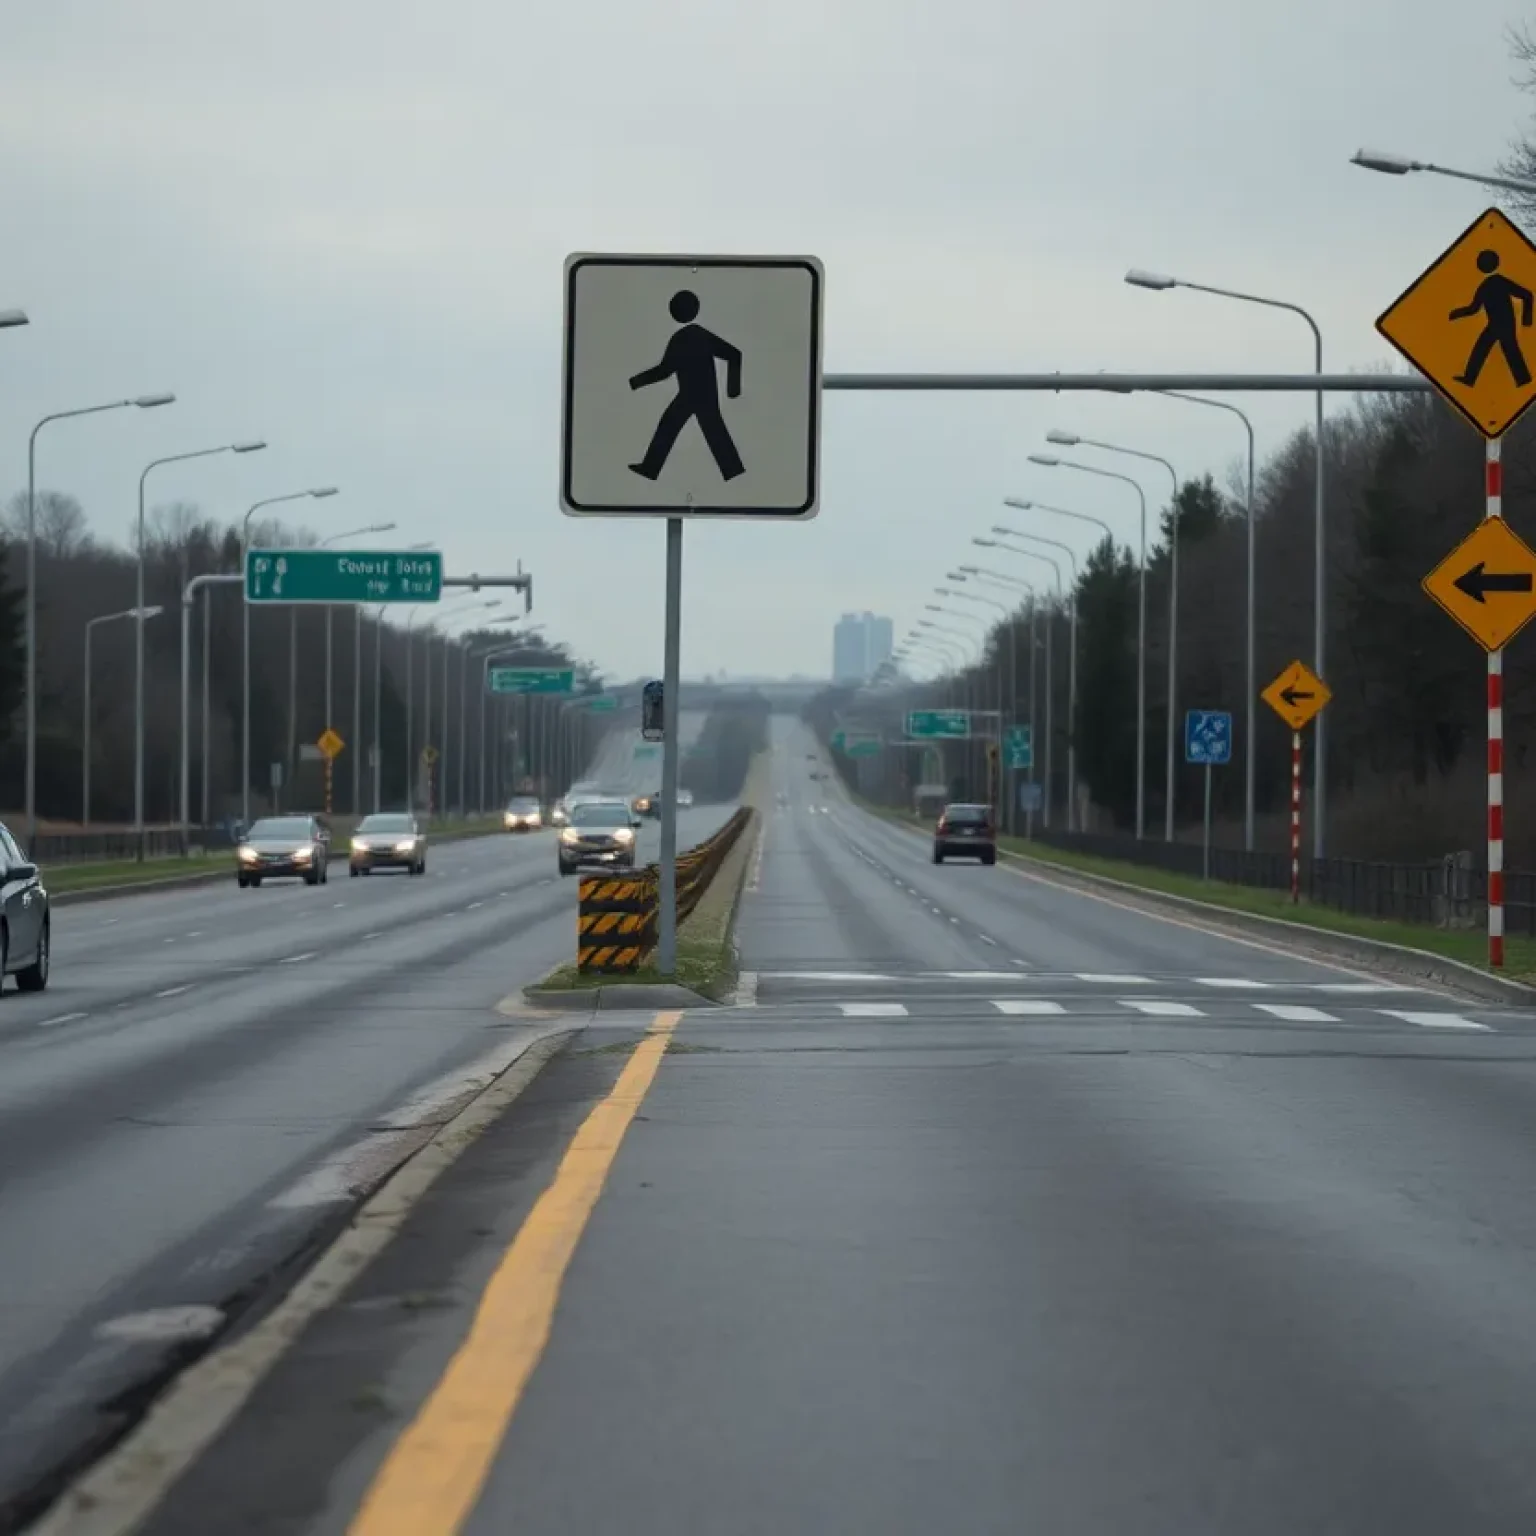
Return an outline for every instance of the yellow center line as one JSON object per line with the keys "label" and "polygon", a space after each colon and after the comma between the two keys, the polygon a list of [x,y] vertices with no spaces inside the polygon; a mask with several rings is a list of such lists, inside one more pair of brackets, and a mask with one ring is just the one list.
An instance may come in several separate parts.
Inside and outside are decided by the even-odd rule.
{"label": "yellow center line", "polygon": [[608,1095],[593,1108],[570,1144],[553,1179],[533,1207],[486,1286],[470,1330],[429,1397],[389,1451],[348,1530],[348,1536],[456,1536],[473,1511],[511,1419],[548,1342],[563,1278],[630,1124],[651,1087],[681,1012],[658,1012]]}

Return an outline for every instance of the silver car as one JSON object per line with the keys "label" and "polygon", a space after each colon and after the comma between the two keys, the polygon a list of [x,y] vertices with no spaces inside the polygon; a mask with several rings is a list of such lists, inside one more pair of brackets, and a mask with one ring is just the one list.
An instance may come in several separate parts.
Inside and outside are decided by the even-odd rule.
{"label": "silver car", "polygon": [[27,859],[7,828],[0,824],[0,906],[3,906],[4,924],[0,931],[0,985],[5,975],[15,975],[19,990],[38,993],[46,987],[50,973],[51,947],[50,903],[37,864]]}
{"label": "silver car", "polygon": [[569,825],[562,829],[557,846],[560,875],[572,875],[581,867],[594,865],[610,867],[633,868],[635,863],[636,833],[641,821],[624,800],[588,800],[571,806]]}
{"label": "silver car", "polygon": [[312,886],[327,882],[330,833],[316,817],[299,815],[264,818],[254,822],[237,849],[237,884],[241,887],[259,887],[265,878],[297,878]]}

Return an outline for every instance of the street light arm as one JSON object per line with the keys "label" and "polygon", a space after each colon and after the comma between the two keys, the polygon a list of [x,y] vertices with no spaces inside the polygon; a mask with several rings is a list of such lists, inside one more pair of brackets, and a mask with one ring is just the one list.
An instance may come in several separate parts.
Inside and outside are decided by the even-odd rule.
{"label": "street light arm", "polygon": [[1323,346],[1320,328],[1310,312],[1298,304],[1251,293],[1187,281],[1180,279],[1176,285],[1192,290],[1249,302],[1293,313],[1299,316],[1309,325],[1314,337],[1316,370],[1321,373],[1323,360]]}
{"label": "street light arm", "polygon": [[1412,172],[1427,172],[1464,180],[1491,187],[1536,196],[1536,182],[1528,180],[1469,172],[1381,152],[1375,152],[1361,149],[1351,157],[1351,164],[1388,174],[1402,175]]}

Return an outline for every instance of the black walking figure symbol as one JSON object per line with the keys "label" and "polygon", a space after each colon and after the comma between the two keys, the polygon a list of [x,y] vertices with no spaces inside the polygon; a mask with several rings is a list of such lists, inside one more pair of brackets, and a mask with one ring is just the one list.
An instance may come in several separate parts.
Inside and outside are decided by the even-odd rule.
{"label": "black walking figure symbol", "polygon": [[1524,389],[1533,380],[1519,345],[1515,309],[1517,298],[1521,307],[1519,328],[1530,328],[1533,321],[1533,296],[1530,291],[1499,272],[1500,259],[1496,250],[1484,249],[1477,257],[1477,268],[1485,274],[1470,302],[1451,311],[1448,318],[1454,320],[1484,315],[1486,324],[1474,344],[1463,372],[1456,376],[1456,382],[1474,386],[1495,347],[1500,349],[1516,385]]}
{"label": "black walking figure symbol", "polygon": [[728,481],[744,473],[744,466],[720,410],[716,360],[726,363],[726,394],[733,399],[740,397],[742,352],[694,321],[701,310],[698,297],[687,289],[678,291],[669,302],[669,312],[680,325],[668,342],[660,362],[628,380],[633,391],[675,376],[678,393],[664,409],[642,461],[629,466],[634,473],[653,481],[657,480],[679,436],[690,419],[695,419],[724,480]]}

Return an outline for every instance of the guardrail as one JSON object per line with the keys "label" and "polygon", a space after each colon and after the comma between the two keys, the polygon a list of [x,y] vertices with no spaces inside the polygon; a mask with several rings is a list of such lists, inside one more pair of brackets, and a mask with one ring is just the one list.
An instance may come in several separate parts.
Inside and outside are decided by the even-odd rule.
{"label": "guardrail", "polygon": [[[630,974],[641,969],[656,947],[659,897],[659,867],[654,864],[620,875],[584,875],[578,880],[577,967],[582,974]],[[677,857],[677,920],[680,927],[694,911],[727,857],[751,821],[752,811],[742,806],[710,837]]]}
{"label": "guardrail", "polygon": [[[1476,928],[1486,919],[1487,872],[1472,865],[1469,855],[1452,855],[1441,859],[1409,864],[1340,858],[1302,859],[1299,872],[1300,894],[1307,901],[1357,915],[1446,928]],[[1043,845],[1199,878],[1202,873],[1202,846],[1198,843],[1169,843],[1119,834],[1070,833],[1036,830],[1035,840]],[[1212,847],[1209,872],[1213,881],[1276,890],[1290,890],[1290,855]],[[1505,873],[1506,931],[1536,936],[1536,872],[1510,870]]]}

